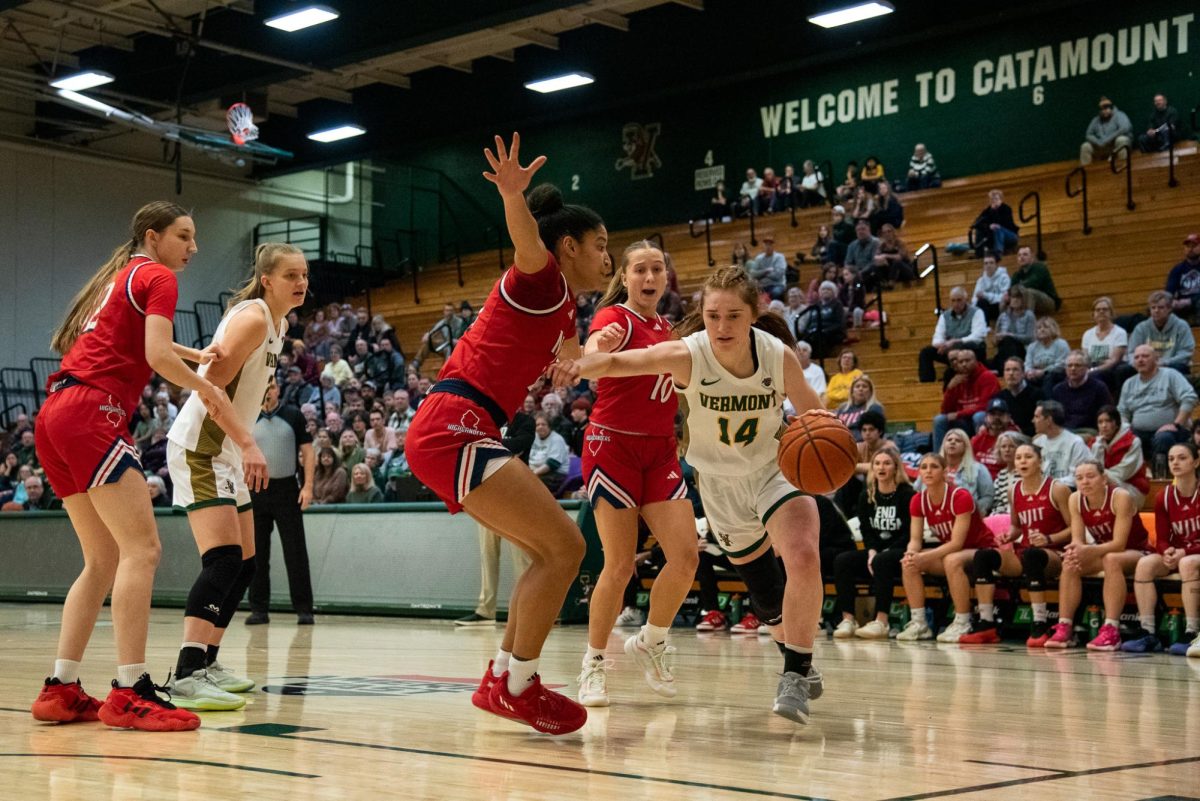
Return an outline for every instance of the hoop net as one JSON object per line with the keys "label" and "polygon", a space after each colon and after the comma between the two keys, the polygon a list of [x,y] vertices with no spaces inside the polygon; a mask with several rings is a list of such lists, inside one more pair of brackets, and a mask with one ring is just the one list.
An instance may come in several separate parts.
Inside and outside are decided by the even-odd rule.
{"label": "hoop net", "polygon": [[239,102],[230,106],[226,115],[227,125],[233,141],[240,146],[257,139],[259,134],[259,130],[253,121],[253,114],[251,108],[245,103]]}

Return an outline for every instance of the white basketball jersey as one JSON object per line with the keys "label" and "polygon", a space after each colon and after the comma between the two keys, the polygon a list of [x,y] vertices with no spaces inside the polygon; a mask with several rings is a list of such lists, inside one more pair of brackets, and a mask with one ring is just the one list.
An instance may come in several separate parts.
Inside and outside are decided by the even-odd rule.
{"label": "white basketball jersey", "polygon": [[747,378],[735,377],[721,366],[713,352],[707,332],[702,330],[682,339],[689,349],[692,365],[689,386],[678,390],[688,402],[688,438],[687,461],[701,473],[727,476],[744,475],[776,461],[784,400],[784,342],[765,332],[752,327],[752,351],[755,357],[756,371]]}
{"label": "white basketball jersey", "polygon": [[[218,343],[222,341],[228,322],[243,309],[254,307],[260,309],[267,321],[267,334],[263,341],[247,358],[243,366],[225,388],[238,418],[246,429],[252,429],[260,412],[270,378],[274,375],[278,356],[282,350],[286,321],[272,321],[269,308],[263,299],[254,299],[239,303],[225,314],[213,336],[213,342]],[[198,395],[193,393],[181,409],[168,434],[168,438],[187,450],[213,456],[225,451],[231,454],[240,454],[240,450],[209,415]],[[208,372],[209,365],[202,365],[197,372],[203,376]]]}

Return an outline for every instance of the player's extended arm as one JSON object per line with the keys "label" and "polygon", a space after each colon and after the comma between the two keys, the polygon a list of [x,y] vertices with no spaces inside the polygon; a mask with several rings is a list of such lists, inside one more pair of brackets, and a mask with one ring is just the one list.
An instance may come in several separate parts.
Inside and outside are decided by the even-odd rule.
{"label": "player's extended arm", "polygon": [[539,272],[547,265],[546,248],[539,235],[537,223],[529,209],[524,196],[534,174],[547,161],[545,156],[536,157],[528,167],[521,167],[518,160],[520,136],[514,132],[510,148],[506,148],[504,141],[499,135],[495,137],[495,152],[485,147],[484,154],[493,172],[484,172],[483,177],[495,185],[503,201],[507,228],[515,249],[514,265],[520,272],[530,274]]}
{"label": "player's extended arm", "polygon": [[676,386],[687,386],[691,377],[691,357],[687,346],[683,341],[676,340],[657,344],[649,348],[617,353],[592,353],[574,361],[561,361],[552,367],[551,376],[556,386],[572,386],[580,380],[607,377],[625,377],[671,373]]}
{"label": "player's extended arm", "polygon": [[784,387],[788,398],[796,410],[797,416],[807,411],[818,410],[824,411],[824,406],[821,402],[819,397],[807,382],[797,356],[790,348],[784,351]]}

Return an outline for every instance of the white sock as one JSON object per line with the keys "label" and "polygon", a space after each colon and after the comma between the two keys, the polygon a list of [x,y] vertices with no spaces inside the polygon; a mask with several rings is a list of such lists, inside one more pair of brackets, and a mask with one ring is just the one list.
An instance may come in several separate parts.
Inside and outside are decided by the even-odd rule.
{"label": "white sock", "polygon": [[510,668],[511,653],[500,649],[494,658],[492,669],[492,675],[497,678]]}
{"label": "white sock", "polygon": [[79,661],[63,659],[56,659],[54,668],[53,677],[58,679],[61,683],[66,684],[73,683],[78,679],[80,663]]}
{"label": "white sock", "polygon": [[1144,630],[1151,633],[1155,633],[1155,618],[1153,614],[1148,615],[1139,615],[1139,620],[1140,624]]}
{"label": "white sock", "polygon": [[954,623],[966,624],[970,623],[970,613],[955,613],[954,618]]}
{"label": "white sock", "polygon": [[1185,630],[1188,632],[1200,632],[1200,617],[1193,618],[1189,616],[1186,620],[1186,625]]}
{"label": "white sock", "polygon": [[119,665],[117,671],[117,681],[119,687],[128,688],[132,687],[140,678],[144,674],[149,672],[145,663],[138,663],[127,665]]}
{"label": "white sock", "polygon": [[592,662],[602,662],[605,658],[605,653],[604,649],[598,649],[589,645],[583,660],[583,667],[589,667]]}
{"label": "white sock", "polygon": [[994,622],[995,616],[995,608],[994,604],[981,604],[978,605],[978,609],[981,620],[989,622]]}
{"label": "white sock", "polygon": [[669,627],[659,627],[647,623],[641,628],[640,638],[643,644],[650,647],[662,646],[666,642],[669,630]]}
{"label": "white sock", "polygon": [[181,646],[181,649],[186,648],[191,648],[198,649],[207,653],[208,644],[204,643],[184,641]]}
{"label": "white sock", "polygon": [[538,659],[522,660],[513,657],[510,662],[507,686],[509,694],[515,697],[521,695],[529,686],[537,672]]}
{"label": "white sock", "polygon": [[1045,603],[1034,603],[1032,606],[1033,620],[1037,622],[1048,622],[1048,605]]}
{"label": "white sock", "polygon": [[814,652],[813,647],[807,647],[785,643],[785,647],[787,650],[802,654],[813,654]]}
{"label": "white sock", "polygon": [[1115,619],[1109,618],[1105,618],[1104,625],[1112,626],[1115,628],[1119,626],[1119,621]]}
{"label": "white sock", "polygon": [[917,621],[924,625],[925,625],[927,620],[925,608],[923,607],[918,608],[914,607],[910,609],[910,621]]}

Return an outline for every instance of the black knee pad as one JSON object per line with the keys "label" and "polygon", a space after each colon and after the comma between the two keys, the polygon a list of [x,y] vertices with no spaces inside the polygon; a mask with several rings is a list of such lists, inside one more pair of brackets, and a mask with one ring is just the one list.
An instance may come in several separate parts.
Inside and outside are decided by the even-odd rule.
{"label": "black knee pad", "polygon": [[1026,550],[1021,557],[1023,568],[1028,584],[1028,589],[1032,591],[1041,591],[1045,589],[1046,583],[1046,572],[1049,561],[1047,553],[1043,549],[1034,547]]}
{"label": "black knee pad", "polygon": [[782,620],[782,607],[785,583],[785,578],[777,556],[773,549],[769,549],[766,553],[749,563],[734,565],[736,571],[747,587],[752,607],[759,619],[769,625],[776,625]]}
{"label": "black knee pad", "polygon": [[975,551],[973,558],[973,571],[976,584],[992,584],[994,579],[994,572],[1000,568],[1002,560],[998,550],[991,548],[982,548]]}
{"label": "black knee pad", "polygon": [[228,595],[237,581],[243,565],[241,545],[227,545],[211,549],[202,555],[202,569],[189,593],[184,615],[207,620],[215,625],[220,621],[222,607]]}
{"label": "black knee pad", "polygon": [[241,601],[251,583],[256,572],[256,565],[254,556],[242,561],[240,570],[236,580],[222,606],[219,618],[216,622],[217,628],[227,628],[236,612]]}

